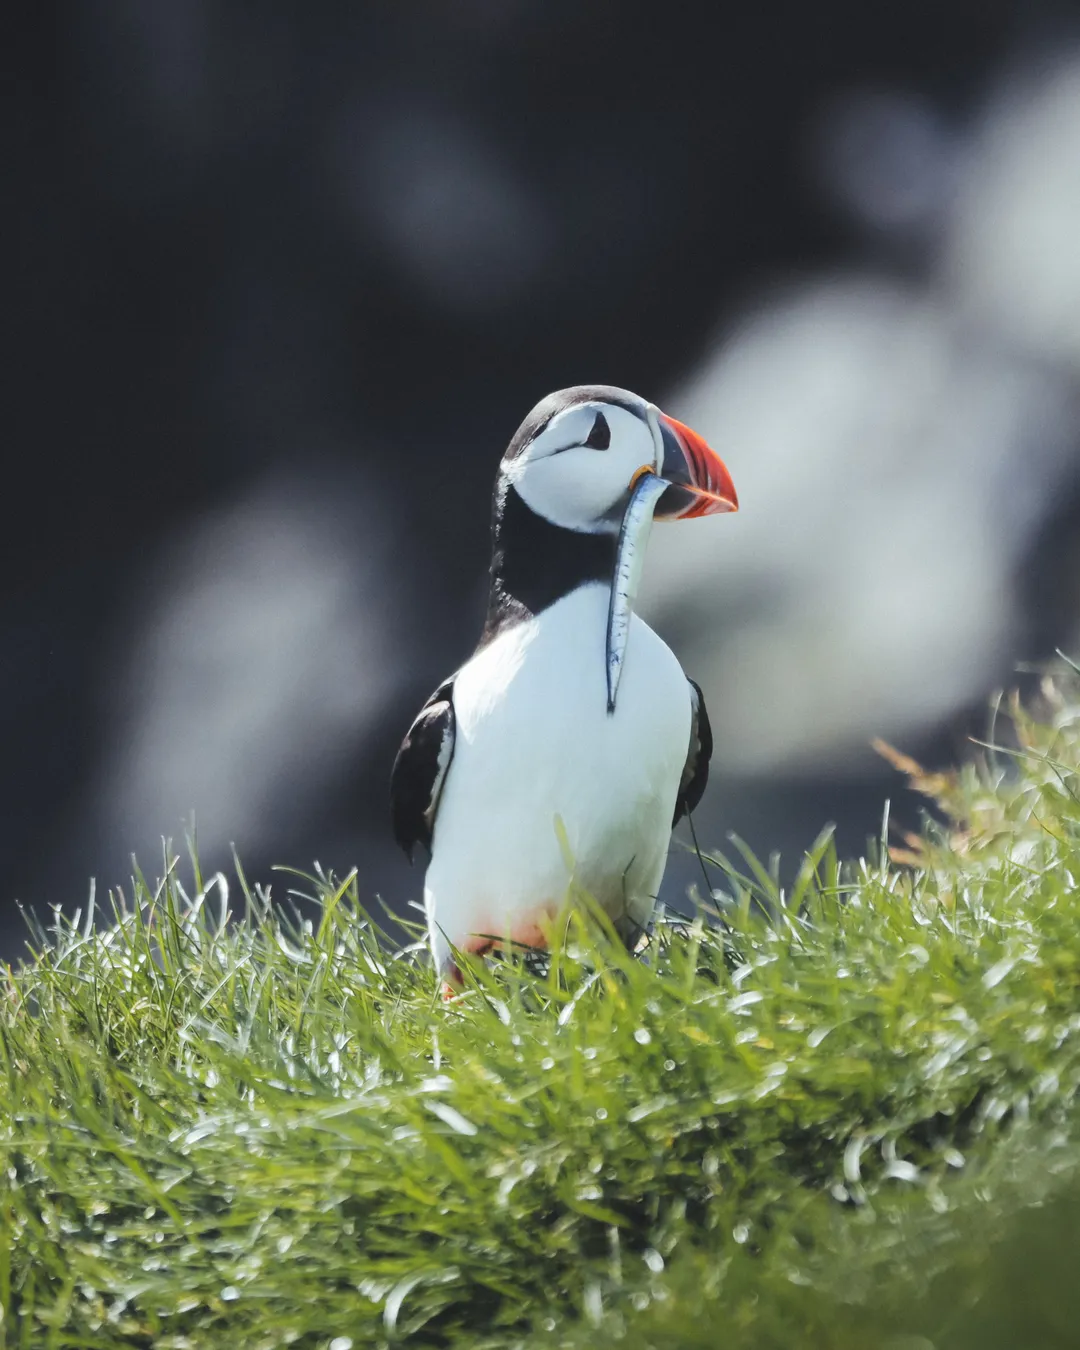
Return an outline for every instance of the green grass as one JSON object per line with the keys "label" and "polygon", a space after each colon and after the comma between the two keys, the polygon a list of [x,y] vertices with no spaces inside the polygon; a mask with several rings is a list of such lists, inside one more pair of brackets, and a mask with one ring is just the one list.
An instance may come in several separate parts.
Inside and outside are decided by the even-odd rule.
{"label": "green grass", "polygon": [[1046,686],[1039,721],[1015,709],[1009,751],[949,776],[915,778],[953,822],[908,841],[903,852],[841,865],[823,835],[788,893],[748,854],[716,871],[731,896],[726,933],[702,924],[665,927],[646,966],[574,922],[544,976],[510,963],[481,971],[463,999],[444,1006],[418,944],[390,947],[358,903],[358,883],[311,878],[315,920],[281,918],[239,878],[231,884],[238,922],[224,923],[224,878],[182,885],[176,863],[152,889],[138,878],[105,923],[59,919],[0,991],[0,1346],[434,1346],[469,1347],[881,1347],[892,1350],[1080,1344],[1076,1241],[1080,1228],[1080,894],[1080,717],[1074,685]]}

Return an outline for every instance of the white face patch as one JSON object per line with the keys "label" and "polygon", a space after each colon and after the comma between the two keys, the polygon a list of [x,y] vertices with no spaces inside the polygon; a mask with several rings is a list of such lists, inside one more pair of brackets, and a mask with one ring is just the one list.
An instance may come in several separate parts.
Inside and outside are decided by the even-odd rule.
{"label": "white face patch", "polygon": [[[618,533],[622,514],[617,509],[625,500],[633,476],[644,464],[658,470],[657,447],[649,422],[622,407],[599,401],[578,404],[555,416],[516,459],[503,464],[503,472],[532,511],[560,527],[587,533]],[[607,424],[607,448],[593,448],[586,444],[593,432],[599,414]]]}

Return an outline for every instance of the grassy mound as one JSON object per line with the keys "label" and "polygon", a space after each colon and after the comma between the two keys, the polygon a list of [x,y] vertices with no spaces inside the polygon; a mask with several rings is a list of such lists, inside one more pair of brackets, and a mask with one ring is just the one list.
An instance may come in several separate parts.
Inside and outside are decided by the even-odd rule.
{"label": "grassy mound", "polygon": [[946,778],[912,774],[954,823],[910,839],[899,856],[840,865],[826,837],[813,848],[789,894],[751,857],[716,874],[731,895],[726,932],[701,924],[663,929],[646,966],[574,923],[542,977],[510,963],[485,971],[457,1004],[443,1005],[417,943],[391,953],[357,902],[357,886],[315,877],[319,920],[282,919],[239,879],[240,921],[227,924],[224,878],[182,889],[175,866],[152,891],[141,879],[108,926],[58,919],[38,954],[0,988],[0,1346],[424,1346],[883,1347],[900,1350],[1076,1344],[1075,1234],[1080,1230],[1080,894],[1080,714],[1069,691],[1047,685],[1039,723],[1015,710],[1012,753]]}

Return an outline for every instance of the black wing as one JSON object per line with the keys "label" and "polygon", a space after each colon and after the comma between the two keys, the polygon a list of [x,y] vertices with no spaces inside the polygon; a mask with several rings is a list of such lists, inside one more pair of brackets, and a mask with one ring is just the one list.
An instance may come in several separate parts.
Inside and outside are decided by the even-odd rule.
{"label": "black wing", "polygon": [[455,717],[453,705],[453,676],[432,694],[412,724],[397,754],[391,774],[390,789],[391,820],[395,839],[412,862],[414,846],[421,842],[430,854],[436,813],[445,778],[453,756],[455,737]]}
{"label": "black wing", "polygon": [[690,679],[692,714],[691,732],[688,751],[679,787],[672,824],[674,828],[685,814],[694,810],[700,801],[706,787],[713,744],[711,728],[703,696],[699,686]]}

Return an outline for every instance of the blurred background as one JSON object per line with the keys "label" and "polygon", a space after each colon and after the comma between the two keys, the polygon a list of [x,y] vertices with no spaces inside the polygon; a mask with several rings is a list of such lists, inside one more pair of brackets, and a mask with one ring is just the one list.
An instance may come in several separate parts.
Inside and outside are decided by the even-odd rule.
{"label": "blurred background", "polygon": [[[135,851],[150,873],[194,812],[206,870],[225,865],[234,840],[249,874],[269,881],[271,863],[359,870],[361,891],[401,907],[423,882],[391,846],[385,789],[395,747],[422,699],[473,647],[484,607],[490,485],[503,446],[534,401],[554,387],[592,381],[628,386],[694,426],[727,458],[743,503],[741,515],[653,532],[642,608],[704,688],[718,741],[711,786],[696,820],[701,842],[723,844],[729,830],[794,862],[827,819],[850,851],[878,832],[885,796],[910,825],[918,815],[868,741],[881,735],[931,763],[953,761],[985,726],[985,696],[1022,662],[1077,645],[1080,616],[1080,21],[1075,4],[1019,0],[839,0],[765,5],[521,0],[301,5],[199,0],[40,0],[9,18],[0,101],[6,177],[3,527],[0,578],[0,952],[11,957],[23,943],[15,898],[42,910],[125,880]],[[666,885],[676,906],[694,872],[678,854]]]}

